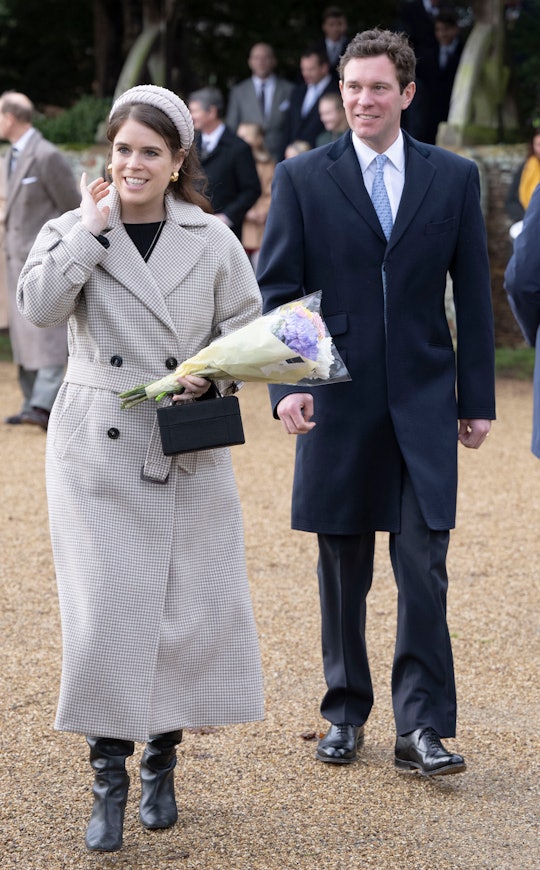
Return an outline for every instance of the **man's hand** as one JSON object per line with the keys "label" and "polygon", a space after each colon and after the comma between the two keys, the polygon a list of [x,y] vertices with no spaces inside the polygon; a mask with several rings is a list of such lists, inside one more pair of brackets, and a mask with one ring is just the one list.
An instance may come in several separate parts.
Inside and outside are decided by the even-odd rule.
{"label": "man's hand", "polygon": [[295,393],[284,397],[279,403],[277,407],[277,413],[285,428],[288,434],[304,434],[308,432],[316,425],[315,422],[310,422],[314,408],[313,396],[308,393]]}
{"label": "man's hand", "polygon": [[458,439],[465,447],[470,448],[477,449],[483,444],[489,433],[491,428],[491,421],[479,419],[464,419],[459,421]]}

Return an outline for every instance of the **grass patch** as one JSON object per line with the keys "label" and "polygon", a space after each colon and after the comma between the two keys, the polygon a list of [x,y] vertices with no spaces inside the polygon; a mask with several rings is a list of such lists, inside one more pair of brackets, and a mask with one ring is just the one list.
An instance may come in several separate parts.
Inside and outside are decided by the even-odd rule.
{"label": "grass patch", "polygon": [[11,347],[8,334],[1,332],[0,335],[0,361],[12,361],[12,356]]}
{"label": "grass patch", "polygon": [[519,380],[532,380],[533,376],[535,351],[534,348],[529,347],[513,348],[497,348],[495,359],[497,376],[507,378]]}

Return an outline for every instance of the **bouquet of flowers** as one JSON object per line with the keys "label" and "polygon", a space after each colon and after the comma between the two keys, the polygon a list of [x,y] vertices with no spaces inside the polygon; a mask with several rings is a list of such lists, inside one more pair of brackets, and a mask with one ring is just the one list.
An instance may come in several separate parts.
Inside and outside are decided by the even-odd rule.
{"label": "bouquet of flowers", "polygon": [[182,392],[177,377],[195,375],[208,378],[312,386],[350,380],[350,376],[336,348],[320,313],[322,291],[317,291],[306,296],[282,305],[239,329],[215,340],[192,357],[180,364],[175,371],[160,379],[145,385],[141,385],[121,394],[122,408],[130,408],[149,398],[162,399],[165,395]]}

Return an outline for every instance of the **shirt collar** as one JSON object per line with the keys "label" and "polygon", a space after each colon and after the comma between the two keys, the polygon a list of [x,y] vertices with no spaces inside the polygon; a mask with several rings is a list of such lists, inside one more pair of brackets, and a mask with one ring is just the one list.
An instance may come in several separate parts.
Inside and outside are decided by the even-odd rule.
{"label": "shirt collar", "polygon": [[271,74],[271,75],[264,79],[261,78],[254,75],[252,75],[252,80],[255,86],[257,91],[259,90],[260,86],[264,83],[265,87],[274,83],[276,78],[275,74]]}
{"label": "shirt collar", "polygon": [[[397,138],[388,149],[384,152],[395,168],[400,172],[404,172],[405,164],[405,150],[403,136],[400,128]],[[353,131],[352,138],[352,142],[359,161],[363,175],[375,159],[378,152],[376,152],[359,139],[359,137]]]}
{"label": "shirt collar", "polygon": [[222,123],[210,133],[202,133],[202,142],[205,147],[213,149],[217,144],[223,133],[225,129],[225,125],[226,124]]}
{"label": "shirt collar", "polygon": [[16,142],[12,143],[12,147],[17,149],[18,153],[22,152],[28,143],[29,140],[35,131],[35,128],[31,127],[19,138]]}

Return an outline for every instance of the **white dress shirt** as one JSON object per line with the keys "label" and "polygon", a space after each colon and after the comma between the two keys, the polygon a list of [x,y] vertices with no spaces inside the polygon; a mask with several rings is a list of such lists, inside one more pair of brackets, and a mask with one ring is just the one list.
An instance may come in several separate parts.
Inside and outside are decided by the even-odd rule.
{"label": "white dress shirt", "polygon": [[225,124],[221,123],[215,130],[210,133],[203,133],[201,142],[202,148],[205,152],[210,153],[215,149],[225,129]]}
{"label": "white dress shirt", "polygon": [[324,77],[316,84],[308,85],[307,88],[302,105],[301,112],[302,117],[306,116],[317,101],[330,82],[332,77],[329,74]]}
{"label": "white dress shirt", "polygon": [[[384,167],[384,180],[392,211],[394,222],[398,210],[405,181],[405,153],[403,137],[401,129],[394,143],[383,153],[388,157]],[[356,152],[362,172],[364,181],[368,194],[371,195],[376,169],[375,164],[376,152],[359,139],[357,135],[352,133],[352,142]]]}

